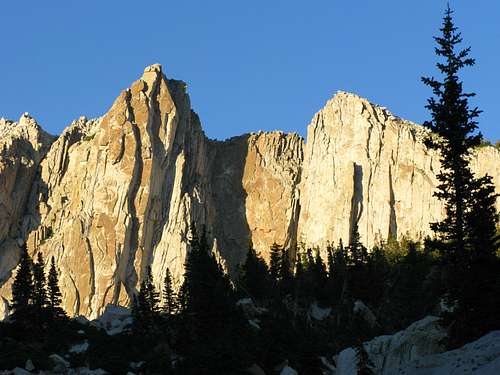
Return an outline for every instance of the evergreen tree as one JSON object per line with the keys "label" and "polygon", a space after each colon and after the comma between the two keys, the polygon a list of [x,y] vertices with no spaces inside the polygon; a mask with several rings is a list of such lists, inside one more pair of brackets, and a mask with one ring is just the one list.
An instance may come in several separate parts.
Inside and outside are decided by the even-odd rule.
{"label": "evergreen tree", "polygon": [[210,250],[205,228],[198,239],[194,225],[192,225],[190,247],[185,265],[184,286],[184,295],[186,299],[185,308],[182,314],[182,320],[178,347],[184,359],[181,363],[179,369],[181,373],[191,374],[200,373],[200,369],[208,373],[234,373],[236,369],[245,368],[250,364],[248,360],[248,352],[245,347],[246,341],[246,332],[248,324],[236,307],[235,294],[228,278]]}
{"label": "evergreen tree", "polygon": [[153,316],[158,315],[159,311],[159,305],[160,299],[159,297],[160,293],[155,289],[153,277],[150,265],[147,268],[147,277],[145,281],[147,299],[149,310]]}
{"label": "evergreen tree", "polygon": [[32,260],[28,253],[26,246],[24,245],[21,250],[21,257],[20,262],[12,287],[12,302],[11,304],[13,316],[16,321],[23,320],[29,316],[30,308],[33,302],[33,293],[34,287],[32,269]]}
{"label": "evergreen tree", "polygon": [[368,278],[368,252],[365,246],[361,242],[357,223],[355,223],[352,228],[350,244],[348,248],[350,254],[349,259],[350,262],[349,267],[349,274],[350,276],[349,281],[350,291],[355,299],[360,299],[366,303],[371,295],[371,288],[370,281]]}
{"label": "evergreen tree", "polygon": [[372,250],[368,257],[367,268],[367,273],[370,284],[370,292],[368,300],[365,302],[372,304],[372,306],[380,303],[383,298],[387,285],[386,285],[389,273],[389,264],[382,246],[375,246]]}
{"label": "evergreen tree", "polygon": [[66,316],[64,310],[60,307],[62,300],[62,295],[59,287],[58,274],[55,264],[54,258],[52,255],[51,259],[51,263],[47,280],[48,307],[52,314],[53,318],[62,318]]}
{"label": "evergreen tree", "polygon": [[297,252],[296,256],[295,267],[295,272],[294,276],[295,282],[294,281],[295,291],[295,303],[297,304],[301,303],[304,298],[306,294],[304,287],[304,279],[305,271],[303,262],[302,257],[302,253]]}
{"label": "evergreen tree", "polygon": [[357,223],[354,223],[352,229],[350,243],[349,245],[350,259],[353,265],[360,265],[366,263],[368,256],[368,252],[365,246],[360,242],[360,236]]}
{"label": "evergreen tree", "polygon": [[171,275],[169,268],[167,268],[165,277],[164,281],[163,296],[163,310],[167,316],[173,315],[177,310],[177,298],[173,288],[173,283]]}
{"label": "evergreen tree", "polygon": [[474,179],[471,183],[471,193],[467,200],[467,206],[471,208],[466,213],[465,217],[466,225],[466,234],[467,242],[469,246],[468,251],[471,261],[477,261],[480,259],[487,261],[495,261],[497,251],[500,247],[500,239],[497,232],[499,217],[495,204],[498,196],[495,192],[495,186],[492,182],[492,177],[487,175],[480,178]]}
{"label": "evergreen tree", "polygon": [[496,195],[489,176],[474,178],[469,165],[471,150],[481,144],[481,134],[477,132],[477,118],[481,111],[477,108],[470,108],[469,99],[475,93],[464,93],[458,73],[465,67],[475,65],[475,60],[469,57],[470,47],[459,51],[457,47],[463,40],[453,22],[451,9],[448,5],[444,18],[440,37],[435,38],[437,43],[436,54],[444,60],[437,63],[437,67],[444,77],[442,82],[432,78],[422,78],[423,82],[432,88],[434,96],[429,99],[426,108],[430,110],[432,119],[424,123],[435,135],[429,136],[426,141],[428,146],[439,151],[442,168],[437,177],[439,181],[438,190],[435,195],[445,203],[446,216],[442,221],[431,225],[441,241],[439,248],[443,256],[445,267],[445,284],[449,302],[458,305],[455,314],[451,341],[458,345],[474,338],[490,329],[500,326],[500,318],[490,318],[499,315],[498,310],[486,301],[499,291],[498,260],[495,255],[498,245],[494,228],[498,222],[498,216],[494,206]]}
{"label": "evergreen tree", "polygon": [[39,251],[37,257],[37,262],[33,264],[33,278],[34,282],[33,297],[33,303],[35,307],[40,310],[44,308],[48,303],[47,299],[46,280],[44,269],[44,265],[43,254]]}
{"label": "evergreen tree", "polygon": [[381,318],[384,319],[387,326],[394,330],[403,329],[423,315],[422,285],[427,270],[421,267],[419,256],[416,243],[410,242],[407,249],[407,253],[399,263],[395,267],[394,273],[392,276],[392,282],[393,286],[388,297],[390,302],[384,309]]}
{"label": "evergreen tree", "polygon": [[315,287],[314,260],[311,249],[307,249],[305,253],[298,253],[296,259],[296,269],[294,285],[295,283],[295,293],[297,301],[300,305],[308,308],[316,297],[317,291]]}
{"label": "evergreen tree", "polygon": [[271,287],[268,268],[264,260],[256,252],[251,243],[250,242],[245,263],[241,266],[240,273],[239,283],[244,292],[257,300],[263,300],[269,296]]}
{"label": "evergreen tree", "polygon": [[145,277],[141,284],[139,292],[134,298],[132,309],[132,314],[134,318],[134,330],[140,334],[152,334],[157,327],[159,312],[159,294],[155,288],[151,271],[149,265],[146,270]]}
{"label": "evergreen tree", "polygon": [[292,267],[290,258],[290,254],[288,249],[282,250],[279,262],[279,271],[278,276],[279,286],[281,291],[284,295],[291,294],[293,290],[293,280]]}
{"label": "evergreen tree", "polygon": [[335,261],[334,253],[334,249],[332,245],[328,244],[327,247],[327,257],[328,273],[331,274],[333,270]]}
{"label": "evergreen tree", "polygon": [[186,313],[187,305],[188,301],[188,297],[187,284],[183,282],[180,287],[176,297],[176,301],[177,309],[180,314],[182,314]]}
{"label": "evergreen tree", "polygon": [[270,265],[269,269],[271,278],[273,282],[277,283],[279,279],[280,275],[282,249],[277,243],[273,243],[270,250]]}
{"label": "evergreen tree", "polygon": [[328,278],[326,267],[321,257],[319,250],[316,250],[313,266],[311,270],[312,272],[313,282],[315,290],[314,297],[320,302],[324,304],[327,303],[327,296],[328,294],[326,290],[326,286]]}
{"label": "evergreen tree", "polygon": [[432,223],[432,228],[448,245],[444,255],[452,262],[456,262],[464,254],[466,229],[465,214],[467,210],[466,202],[471,193],[470,181],[474,181],[469,165],[469,156],[472,148],[478,146],[481,141],[481,133],[473,134],[477,128],[477,118],[481,111],[476,108],[469,108],[469,98],[475,95],[474,93],[464,93],[458,74],[462,68],[474,65],[475,60],[469,57],[470,48],[457,51],[456,46],[462,42],[462,37],[454,25],[451,10],[448,5],[441,30],[442,36],[434,38],[438,45],[435,51],[438,56],[443,58],[443,62],[439,62],[435,65],[444,76],[443,83],[433,78],[423,77],[421,81],[432,88],[435,97],[429,98],[426,107],[431,113],[432,120],[424,122],[424,126],[428,127],[433,133],[426,140],[427,146],[440,152],[440,160],[442,167],[437,176],[439,183],[435,196],[445,202],[446,216],[442,222]]}
{"label": "evergreen tree", "polygon": [[334,250],[333,248],[329,249],[328,262],[329,266],[327,286],[328,298],[329,303],[334,305],[340,302],[343,292],[347,283],[347,252],[343,245],[342,239],[340,239],[338,247]]}

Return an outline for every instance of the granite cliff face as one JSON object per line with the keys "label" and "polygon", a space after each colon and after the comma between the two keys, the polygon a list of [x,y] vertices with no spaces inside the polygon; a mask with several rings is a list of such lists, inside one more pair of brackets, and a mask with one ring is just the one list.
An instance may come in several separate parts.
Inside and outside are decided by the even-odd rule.
{"label": "granite cliff face", "polygon": [[[315,115],[308,129],[300,190],[301,211],[298,226],[298,239],[308,246],[321,246],[332,240],[336,243],[341,237],[346,244],[350,238],[352,225],[356,222],[363,242],[369,247],[379,240],[406,235],[412,238],[418,238],[431,233],[429,223],[439,220],[443,214],[443,205],[432,195],[437,184],[436,175],[440,170],[439,155],[422,144],[427,131],[422,127],[396,117],[384,108],[371,104],[367,100],[352,94],[339,92],[333,99],[329,100],[324,108]],[[492,176],[497,187],[500,183],[500,152],[491,146],[478,149],[472,158],[471,165],[474,172],[483,175],[487,173]]]}
{"label": "granite cliff face", "polygon": [[[36,122],[29,114],[25,112],[17,123],[0,118],[0,284],[7,282],[11,277],[11,270],[17,265],[20,255],[20,246],[25,242],[21,223],[30,191],[40,162],[48,150],[53,138],[42,130]],[[0,298],[0,316],[4,314],[7,302],[4,298]]]}
{"label": "granite cliff face", "polygon": [[[329,242],[348,241],[352,224],[358,222],[362,239],[369,246],[379,239],[407,234],[413,237],[429,233],[429,223],[441,217],[442,207],[432,195],[439,166],[438,157],[423,146],[422,139],[425,129],[397,118],[384,109],[352,94],[338,93],[314,118],[308,129],[307,145],[298,135],[279,132],[247,134],[224,141],[213,141],[205,137],[197,115],[192,111],[184,82],[166,79],[158,64],[146,68],[142,77],[120,95],[107,113],[99,119],[89,120],[83,117],[71,124],[55,141],[41,130],[32,119],[23,117],[19,123],[0,122],[0,143],[3,147],[0,163],[0,202],[5,207],[0,225],[0,293],[7,300],[10,292],[9,277],[19,257],[19,245],[26,240],[31,254],[42,251],[46,258],[54,255],[61,274],[60,280],[65,308],[72,315],[82,314],[91,317],[99,315],[108,303],[128,304],[149,265],[158,284],[163,280],[166,268],[170,268],[178,281],[182,274],[190,222],[205,224],[214,250],[229,272],[233,272],[245,257],[249,239],[265,258],[273,241],[294,249],[297,244],[320,246]],[[488,146],[479,150],[472,163],[476,172],[493,174],[497,186],[500,181],[500,152]],[[23,147],[12,145],[22,139]],[[4,313],[5,303],[0,308],[0,315]]]}

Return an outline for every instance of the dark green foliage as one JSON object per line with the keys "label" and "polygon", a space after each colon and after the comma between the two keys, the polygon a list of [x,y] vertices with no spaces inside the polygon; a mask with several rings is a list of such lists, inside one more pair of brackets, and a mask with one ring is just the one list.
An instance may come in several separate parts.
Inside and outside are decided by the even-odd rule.
{"label": "dark green foliage", "polygon": [[431,269],[432,261],[427,255],[418,249],[418,244],[411,242],[406,248],[408,253],[393,268],[387,280],[388,284],[384,295],[380,298],[385,298],[384,303],[381,307],[381,322],[386,326],[392,330],[402,329],[425,315],[437,302],[433,295],[428,297],[425,280]]}
{"label": "dark green foliage", "polygon": [[354,223],[352,229],[351,234],[351,238],[350,243],[348,248],[349,254],[349,259],[351,263],[357,266],[361,265],[366,263],[368,259],[368,252],[365,246],[360,242],[360,236],[357,223]]}
{"label": "dark green foliage", "polygon": [[61,319],[66,317],[66,313],[64,311],[60,306],[62,301],[62,295],[60,291],[58,277],[58,272],[55,265],[55,261],[53,255],[51,258],[51,263],[47,280],[47,285],[48,307],[50,312],[54,319]]}
{"label": "dark green foliage", "polygon": [[305,254],[300,252],[296,254],[295,289],[295,296],[296,302],[302,306],[307,306],[314,301],[316,292],[314,284],[312,275],[310,271],[310,262],[308,254],[310,250]]}
{"label": "dark green foliage", "polygon": [[432,78],[422,78],[423,82],[432,88],[434,96],[429,99],[426,107],[431,112],[432,120],[423,123],[437,136],[431,135],[426,141],[427,146],[440,151],[442,168],[437,177],[439,181],[438,190],[434,195],[445,202],[446,216],[442,222],[432,224],[432,228],[443,240],[447,241],[449,250],[444,254],[454,263],[464,252],[466,199],[471,194],[471,188],[469,182],[473,180],[473,176],[469,166],[469,157],[471,149],[479,145],[481,141],[481,134],[473,134],[477,128],[477,118],[480,112],[477,108],[469,109],[469,98],[475,95],[474,93],[464,93],[458,73],[464,67],[474,65],[475,61],[469,57],[470,47],[463,50],[456,50],[456,46],[462,42],[461,34],[457,32],[452,19],[452,12],[448,6],[441,30],[442,36],[434,38],[438,45],[435,51],[438,56],[443,58],[443,62],[438,62],[436,66],[444,77],[442,82]]}
{"label": "dark green foliage", "polygon": [[43,256],[41,252],[39,252],[37,258],[37,262],[33,264],[33,279],[34,283],[33,290],[33,303],[36,309],[41,310],[47,305],[48,301],[47,296],[46,283],[46,279],[44,271],[44,263]]}
{"label": "dark green foliage", "polygon": [[495,258],[496,253],[500,247],[500,238],[497,233],[499,218],[499,214],[496,209],[496,200],[498,196],[495,192],[495,185],[493,184],[491,176],[486,175],[482,177],[474,179],[471,183],[471,193],[467,200],[467,206],[471,208],[465,213],[466,231],[466,236],[468,247],[468,251],[471,261],[475,261],[479,259],[491,260]]}
{"label": "dark green foliage", "polygon": [[177,305],[177,297],[173,288],[173,283],[171,275],[169,268],[167,267],[164,281],[163,294],[163,311],[167,316],[171,316],[178,310]]}
{"label": "dark green foliage", "polygon": [[32,260],[28,253],[26,246],[23,245],[20,262],[12,287],[12,301],[11,305],[13,318],[16,320],[24,321],[28,319],[31,311],[31,306],[33,302],[33,292],[34,288],[32,268]]}
{"label": "dark green foliage", "polygon": [[272,277],[273,282],[278,282],[280,275],[281,261],[282,249],[277,243],[273,243],[270,250],[270,268],[269,268],[271,279]]}
{"label": "dark green foliage", "polygon": [[270,278],[268,269],[266,264],[262,257],[257,254],[251,243],[250,243],[245,263],[240,267],[239,288],[247,295],[258,301],[262,301],[269,297],[272,289],[271,279]]}
{"label": "dark green foliage", "polygon": [[150,267],[147,267],[144,280],[141,283],[140,289],[138,293],[134,298],[132,309],[132,313],[134,320],[134,332],[139,335],[152,335],[158,327],[159,321],[159,294],[156,290],[154,285]]}
{"label": "dark green foliage", "polygon": [[369,278],[369,269],[368,262],[369,258],[367,249],[361,242],[357,224],[354,223],[351,234],[351,240],[348,249],[348,257],[347,259],[349,267],[349,292],[356,298],[366,302],[372,297],[371,288],[371,281]]}
{"label": "dark green foliage", "polygon": [[496,227],[499,218],[495,208],[496,195],[490,176],[476,178],[472,173],[469,164],[470,154],[473,148],[480,145],[482,137],[477,131],[477,118],[481,111],[469,107],[469,98],[476,94],[463,92],[462,83],[458,75],[462,68],[474,65],[475,61],[469,57],[470,48],[458,51],[457,46],[463,41],[453,22],[452,13],[448,5],[441,30],[442,36],[434,38],[438,45],[435,52],[443,61],[436,64],[443,77],[443,82],[438,81],[433,78],[422,78],[423,82],[432,88],[434,97],[430,98],[426,107],[431,112],[432,120],[423,124],[429,128],[438,136],[430,136],[426,142],[429,147],[439,150],[442,168],[437,177],[439,181],[438,190],[435,195],[445,203],[446,215],[443,221],[432,224],[432,228],[436,233],[440,242],[436,246],[442,254],[448,303],[458,305],[455,313],[450,316],[448,322],[453,326],[451,341],[454,345],[460,345],[475,338],[489,330],[500,327],[500,318],[484,319],[486,315],[499,317],[497,304],[488,304],[487,300],[500,291],[498,287],[498,269]]}
{"label": "dark green foliage", "polygon": [[278,284],[280,290],[283,295],[288,295],[292,293],[293,289],[293,278],[291,261],[290,257],[290,253],[288,249],[284,249],[286,250],[282,250],[279,263]]}
{"label": "dark green foliage", "polygon": [[370,293],[365,302],[371,305],[378,305],[383,298],[387,288],[387,282],[389,275],[390,267],[383,248],[380,246],[375,246],[369,255],[366,267],[367,278],[370,283]]}
{"label": "dark green foliage", "polygon": [[245,346],[248,329],[248,324],[243,318],[236,306],[235,294],[228,278],[210,250],[205,229],[199,239],[192,224],[190,246],[190,250],[186,259],[184,281],[186,305],[182,315],[182,326],[179,334],[178,349],[185,359],[179,364],[179,371],[186,374],[197,373],[202,369],[207,373],[233,373],[237,370],[245,368],[251,364],[248,357],[248,352]]}
{"label": "dark green foliage", "polygon": [[346,250],[343,246],[342,240],[341,239],[339,245],[334,252],[332,248],[329,254],[329,263],[328,288],[330,297],[330,301],[334,304],[342,299],[343,291],[345,291],[346,286],[347,282],[347,266],[348,258]]}

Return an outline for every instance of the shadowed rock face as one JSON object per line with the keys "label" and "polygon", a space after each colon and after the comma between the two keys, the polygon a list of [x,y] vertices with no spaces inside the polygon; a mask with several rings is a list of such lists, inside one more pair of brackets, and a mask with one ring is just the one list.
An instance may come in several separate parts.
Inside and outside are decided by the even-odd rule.
{"label": "shadowed rock face", "polygon": [[[279,132],[247,134],[224,141],[207,140],[203,132],[198,117],[191,109],[184,82],[166,79],[158,64],[146,68],[142,77],[121,93],[111,108],[102,118],[91,120],[82,117],[70,125],[48,149],[52,139],[38,128],[29,139],[30,148],[5,147],[1,157],[0,203],[11,208],[8,218],[0,222],[0,272],[1,296],[10,298],[10,273],[20,257],[16,243],[26,240],[31,254],[42,251],[46,259],[54,255],[61,274],[60,279],[65,309],[70,313],[96,317],[108,303],[128,304],[147,267],[151,266],[155,282],[160,285],[168,266],[179,281],[187,248],[189,223],[206,224],[211,243],[219,258],[232,274],[245,257],[249,239],[267,260],[269,246],[274,242],[293,248],[299,243],[309,246],[318,246],[341,239],[348,241],[352,224],[357,221],[363,242],[370,246],[378,238],[408,234],[414,237],[429,233],[429,222],[441,218],[442,206],[432,196],[439,164],[437,155],[425,149],[421,140],[425,132],[421,127],[395,117],[385,110],[351,94],[338,93],[314,118],[308,129],[308,145],[297,135]],[[479,150],[472,163],[475,171],[492,173],[496,183],[500,182],[500,153],[490,147]],[[4,167],[8,160],[26,160],[28,168],[21,181],[17,176],[12,167]],[[0,139],[21,138],[12,127],[0,127]],[[20,189],[11,188],[19,182]]]}

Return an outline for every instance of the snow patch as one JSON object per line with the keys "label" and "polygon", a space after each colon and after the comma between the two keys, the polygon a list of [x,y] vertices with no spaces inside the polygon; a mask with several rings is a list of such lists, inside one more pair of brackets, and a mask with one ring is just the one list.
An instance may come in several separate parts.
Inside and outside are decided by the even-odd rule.
{"label": "snow patch", "polygon": [[89,344],[87,340],[85,340],[85,341],[78,344],[73,345],[69,350],[70,353],[74,353],[76,354],[85,352],[88,350]]}
{"label": "snow patch", "polygon": [[98,318],[92,321],[91,324],[97,327],[97,328],[104,329],[108,335],[114,335],[119,334],[131,328],[133,321],[130,310],[122,306],[108,304],[105,309],[104,313]]}
{"label": "snow patch", "polygon": [[298,372],[294,369],[288,366],[286,366],[281,370],[280,375],[298,375]]}
{"label": "snow patch", "polygon": [[316,320],[320,321],[328,317],[331,313],[332,309],[331,307],[323,308],[318,305],[317,302],[313,302],[310,307],[308,313],[310,317]]}
{"label": "snow patch", "polygon": [[[384,375],[393,373],[394,369],[400,368],[411,361],[415,360],[427,355],[441,353],[444,349],[441,342],[446,336],[446,331],[439,324],[440,318],[433,316],[428,316],[423,319],[412,324],[404,330],[398,332],[392,335],[387,335],[379,336],[370,341],[364,343],[363,346],[369,357],[369,358],[375,369],[375,373]],[[356,370],[358,362],[356,352],[353,348],[349,348],[342,351],[339,355],[337,362],[337,375],[347,375],[356,374]]]}
{"label": "snow patch", "polygon": [[500,374],[500,331],[493,331],[477,340],[462,347],[448,352],[425,356],[410,362],[403,366],[394,370],[389,374],[414,375],[443,374],[453,375],[464,374],[487,375],[496,375]]}

